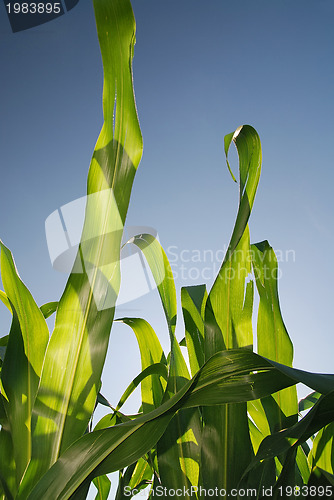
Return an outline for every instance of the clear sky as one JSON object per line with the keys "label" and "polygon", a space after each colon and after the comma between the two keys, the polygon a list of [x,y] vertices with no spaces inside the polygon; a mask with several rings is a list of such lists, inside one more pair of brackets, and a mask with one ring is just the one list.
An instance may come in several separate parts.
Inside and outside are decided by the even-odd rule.
{"label": "clear sky", "polygon": [[[127,224],[150,226],[156,229],[175,271],[178,294],[181,286],[212,282],[231,233],[238,204],[238,187],[232,181],[224,163],[223,136],[246,123],[253,125],[260,135],[263,149],[263,168],[250,225],[252,243],[267,238],[278,254],[282,274],[279,287],[283,317],[295,347],[295,366],[312,371],[334,372],[333,357],[333,227],[334,106],[333,91],[334,4],[332,0],[240,0],[234,3],[223,0],[132,0],[137,23],[137,40],[134,63],[134,79],[138,110],[144,141],[144,155],[136,175]],[[91,1],[82,0],[69,13],[39,27],[12,34],[3,3],[0,8],[1,113],[0,237],[13,252],[20,274],[39,304],[60,298],[67,276],[52,269],[46,243],[44,223],[51,212],[85,194],[86,177],[92,152],[102,123],[102,68]],[[135,341],[128,327],[118,324],[113,332],[103,382],[104,393],[113,404],[140,368]],[[168,339],[156,291],[136,301],[122,306],[116,315],[143,316],[151,322],[167,349]],[[1,336],[6,334],[11,320],[5,309],[0,307]],[[181,309],[178,331],[182,337]]]}

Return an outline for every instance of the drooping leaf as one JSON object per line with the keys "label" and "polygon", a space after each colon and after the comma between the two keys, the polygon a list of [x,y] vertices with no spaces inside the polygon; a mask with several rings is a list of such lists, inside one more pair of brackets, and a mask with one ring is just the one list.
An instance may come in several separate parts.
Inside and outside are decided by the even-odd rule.
{"label": "drooping leaf", "polygon": [[0,291],[0,299],[3,303],[9,310],[11,313],[12,311],[9,300],[8,299],[6,294],[1,290]]}
{"label": "drooping leaf", "polygon": [[158,289],[162,304],[165,314],[169,332],[171,344],[171,351],[169,378],[167,390],[170,394],[174,394],[182,386],[185,381],[189,379],[189,373],[179,345],[175,336],[175,330],[177,313],[176,290],[172,270],[167,257],[163,249],[158,241],[153,235],[147,234],[140,234],[131,239],[131,243],[135,244],[143,253],[147,261]]}
{"label": "drooping leaf", "polygon": [[12,255],[9,249],[0,241],[1,255],[1,275],[6,294],[7,300],[10,304],[10,307],[15,309],[22,333],[25,354],[38,377],[41,373],[45,350],[49,337],[48,329],[41,312],[35,302],[31,294],[19,277]]}
{"label": "drooping leaf", "polygon": [[55,302],[49,302],[41,306],[40,309],[44,317],[47,318],[51,316],[57,310],[58,306],[58,302],[54,301]]}
{"label": "drooping leaf", "polygon": [[237,129],[233,134],[229,134],[225,139],[225,151],[227,160],[229,148],[233,139],[238,152],[239,160],[240,193],[238,213],[229,246],[220,270],[211,290],[206,304],[205,319],[206,326],[205,335],[205,349],[206,359],[220,350],[241,347],[252,347],[252,326],[251,322],[253,298],[253,287],[251,281],[246,283],[251,270],[251,258],[249,232],[247,224],[253,204],[260,175],[262,155],[260,140],[256,130],[246,125]]}
{"label": "drooping leaf", "polygon": [[[317,375],[277,364],[247,350],[230,350],[216,354],[203,366],[196,376],[185,384],[179,392],[158,408],[149,413],[129,422],[87,434],[70,446],[38,483],[28,496],[28,500],[39,498],[68,499],[82,483],[100,475],[121,469],[135,462],[151,449],[165,430],[175,412],[183,408],[206,404],[223,404],[231,402],[243,402],[260,398],[294,384],[298,381],[309,384],[313,388],[321,389],[328,395],[320,400],[311,411],[314,415],[308,416],[308,422],[302,420],[301,426],[295,434],[295,427],[264,439],[274,439],[274,446],[263,449],[261,444],[256,460],[278,454],[291,445],[290,436],[296,435],[293,441],[307,439],[310,434],[325,424],[334,414],[334,388],[334,377],[329,375]],[[21,490],[16,499],[21,500],[27,496]]]}
{"label": "drooping leaf", "polygon": [[[145,320],[138,318],[123,318],[118,320],[131,327],[136,336],[141,356],[141,363],[142,371],[148,370],[151,365],[157,365],[162,364],[167,366],[167,362],[158,338],[150,324]],[[156,373],[149,378],[151,379],[144,378],[141,384],[142,400],[142,405],[144,413],[145,413],[155,408],[161,403],[166,385],[161,377],[161,374]]]}
{"label": "drooping leaf", "polygon": [[[167,368],[165,364],[161,363],[156,363],[149,366],[145,369],[136,377],[133,380],[124,392],[119,401],[115,409],[118,410],[121,408],[128,398],[139,385],[144,383],[148,377],[152,378],[152,375],[157,375],[167,381]],[[151,381],[150,383],[151,387],[153,385]],[[152,406],[157,407],[158,405]]]}
{"label": "drooping leaf", "polygon": [[229,170],[228,154],[231,143],[234,142],[238,152],[239,160],[239,175],[240,189],[239,206],[237,216],[232,235],[224,261],[227,261],[236,248],[245,230],[253,205],[260,176],[262,159],[262,153],[260,139],[255,129],[248,125],[243,125],[230,134],[225,137],[225,152],[227,163]]}

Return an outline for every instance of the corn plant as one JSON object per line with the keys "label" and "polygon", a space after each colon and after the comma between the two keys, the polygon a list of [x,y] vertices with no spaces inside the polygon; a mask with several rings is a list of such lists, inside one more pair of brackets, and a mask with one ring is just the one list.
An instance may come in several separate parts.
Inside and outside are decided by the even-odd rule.
{"label": "corn plant", "polygon": [[[211,290],[202,285],[183,288],[181,294],[186,337],[179,343],[175,335],[176,317],[176,290],[169,262],[161,246],[151,234],[141,234],[131,240],[143,253],[156,281],[170,336],[170,353],[164,353],[157,335],[149,324],[142,318],[117,318],[133,330],[139,345],[142,369],[113,409],[100,393],[101,378],[120,284],[120,259],[121,241],[134,177],[141,158],[143,145],[136,110],[132,79],[132,62],[135,39],[135,22],[129,0],[93,0],[104,71],[103,103],[104,123],[94,151],[88,174],[85,221],[76,261],[60,300],[39,307],[20,278],[10,251],[1,241],[1,274],[4,291],[0,291],[0,299],[13,315],[9,335],[0,339],[1,375],[0,416],[0,499],[85,499],[92,481],[98,489],[97,498],[107,499],[111,485],[106,474],[119,470],[118,499],[130,497],[151,483],[151,497],[162,488],[181,492],[181,498],[206,498],[208,491],[254,488],[259,499],[269,487],[277,495],[292,485],[333,485],[330,444],[333,436],[334,398],[334,376],[313,374],[292,368],[292,345],[281,316],[277,287],[277,261],[268,241],[251,245],[248,226],[261,171],[261,146],[258,133],[246,124],[225,137],[226,159],[232,143],[238,150],[240,199],[237,216],[228,250]],[[141,383],[142,404],[137,415],[125,415],[121,410],[123,403]],[[257,331],[258,353],[253,352],[252,318],[254,281],[260,297]],[[301,403],[300,410],[310,410],[300,419],[295,386],[300,381],[316,391]],[[99,403],[110,409],[92,430],[94,408]],[[46,318],[56,312],[54,331],[49,334]],[[182,353],[182,345],[187,348],[189,366]],[[306,441],[316,435],[311,452]]]}

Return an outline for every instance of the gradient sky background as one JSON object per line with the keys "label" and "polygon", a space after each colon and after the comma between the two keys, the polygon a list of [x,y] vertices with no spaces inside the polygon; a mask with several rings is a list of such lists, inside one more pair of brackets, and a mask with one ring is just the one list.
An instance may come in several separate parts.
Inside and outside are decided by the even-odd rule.
{"label": "gradient sky background", "polygon": [[[252,243],[267,239],[281,258],[279,290],[284,320],[295,347],[295,366],[312,371],[333,372],[333,219],[333,165],[334,109],[333,88],[334,4],[332,0],[240,0],[234,3],[223,0],[132,0],[137,23],[137,40],[134,63],[134,80],[138,110],[144,141],[144,155],[136,175],[127,224],[155,227],[176,272],[178,296],[181,286],[206,282],[211,285],[220,262],[205,261],[203,251],[209,250],[221,257],[221,250],[228,244],[238,205],[238,187],[232,180],[224,163],[223,136],[246,123],[255,126],[261,138],[263,150],[263,170],[250,224]],[[91,1],[81,0],[73,10],[56,20],[24,32],[12,34],[3,3],[0,8],[1,114],[0,238],[13,252],[20,275],[39,304],[59,299],[67,276],[52,269],[48,253],[44,228],[45,220],[51,212],[85,194],[86,178],[92,152],[102,124],[102,68]],[[114,405],[127,385],[140,370],[139,358],[133,333],[124,324],[113,329],[103,380],[103,392]],[[168,338],[156,291],[122,307],[115,316],[140,316],[150,321],[167,350]],[[7,334],[11,318],[5,308],[0,306],[0,336]],[[195,249],[201,253],[203,262],[184,262],[181,257],[188,258]],[[209,279],[202,279],[201,270],[209,266],[213,269]],[[178,333],[183,336],[181,314]]]}

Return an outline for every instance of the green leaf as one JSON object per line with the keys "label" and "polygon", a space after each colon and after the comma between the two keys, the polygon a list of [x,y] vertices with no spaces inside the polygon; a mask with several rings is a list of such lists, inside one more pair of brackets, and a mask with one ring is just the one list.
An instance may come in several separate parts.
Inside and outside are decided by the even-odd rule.
{"label": "green leaf", "polygon": [[98,491],[97,496],[96,494],[95,500],[107,500],[108,498],[111,487],[111,483],[109,479],[106,475],[105,475],[97,477],[93,481],[93,482],[96,487]]}
{"label": "green leaf", "polygon": [[[142,372],[144,371],[152,365],[156,365],[161,364],[166,366],[167,364],[165,356],[158,338],[150,324],[145,320],[138,318],[121,318],[116,321],[121,321],[132,329],[136,337],[140,351]],[[143,379],[141,386],[142,400],[142,405],[144,413],[146,413],[156,407],[161,403],[166,385],[161,378],[161,374],[157,373],[149,379]]]}
{"label": "green leaf", "polygon": [[313,407],[313,406],[318,400],[321,396],[322,395],[318,392],[313,392],[308,395],[308,396],[304,398],[299,401],[299,412],[301,412]]}
{"label": "green leaf", "polygon": [[86,212],[84,226],[76,262],[58,306],[54,331],[49,342],[33,415],[33,444],[32,459],[21,487],[27,493],[33,485],[48,469],[71,443],[83,435],[95,406],[103,366],[105,359],[120,279],[120,250],[122,234],[128,207],[134,176],[142,154],[142,141],[135,104],[132,81],[132,62],[135,39],[135,21],[129,0],[94,0],[98,36],[101,50],[104,72],[103,103],[104,123],[95,148],[88,175]]}
{"label": "green leaf", "polygon": [[1,373],[1,366],[4,359],[8,342],[9,338],[9,335],[5,336],[0,338],[0,375]]}
{"label": "green leaf", "polygon": [[[119,401],[115,409],[118,410],[121,408],[128,398],[139,385],[144,383],[148,377],[153,378],[152,375],[157,375],[167,381],[167,368],[165,364],[161,363],[154,363],[145,369],[132,381],[124,392]],[[150,387],[152,387],[154,383],[149,382]],[[158,407],[158,403],[157,405],[152,407]]]}
{"label": "green leaf", "polygon": [[0,291],[0,299],[9,310],[11,313],[12,311],[12,309],[10,303],[6,294],[1,290]]}
{"label": "green leaf", "polygon": [[0,430],[0,493],[2,486],[3,491],[6,495],[5,500],[12,500],[14,497],[17,490],[16,471],[16,467],[14,457],[13,443],[12,440],[11,435],[8,429],[2,427]]}
{"label": "green leaf", "polygon": [[[260,444],[264,437],[270,434],[271,432],[269,423],[262,405],[260,400],[256,400],[254,401],[250,401],[247,406],[248,413],[255,425],[257,430],[256,436],[256,440],[252,440],[254,452],[256,453]],[[260,442],[259,440],[259,436],[261,436]]]}
{"label": "green leaf", "polygon": [[0,241],[1,255],[1,275],[7,298],[11,305],[11,308],[15,309],[22,333],[24,345],[25,354],[32,368],[39,377],[44,359],[45,348],[49,339],[49,334],[48,329],[41,312],[35,302],[31,294],[19,277],[12,255],[9,249]]}
{"label": "green leaf", "polygon": [[225,137],[225,151],[227,163],[229,167],[228,158],[229,148],[233,140],[237,149],[239,158],[239,173],[240,193],[239,206],[236,220],[228,249],[224,261],[227,261],[236,248],[240,240],[244,233],[253,205],[261,171],[262,155],[260,139],[255,129],[248,125],[244,125],[236,129],[234,133],[230,134]]}
{"label": "green leaf", "polygon": [[[216,354],[203,366],[196,376],[185,384],[179,392],[158,408],[147,414],[125,423],[87,434],[70,446],[38,483],[28,496],[29,500],[39,498],[68,499],[82,483],[97,476],[121,469],[135,462],[151,449],[165,430],[173,415],[180,409],[205,404],[223,404],[231,402],[243,402],[260,398],[294,384],[298,381],[310,382],[312,386],[321,386],[328,395],[320,400],[311,411],[317,419],[309,418],[308,425],[303,424],[298,431],[299,440],[308,439],[309,433],[321,427],[334,415],[334,396],[334,376],[313,374],[280,365],[247,350],[230,350]],[[277,453],[290,446],[282,436],[286,433],[288,438],[295,432],[292,428],[279,433],[275,437],[279,442]],[[267,458],[274,449],[269,447],[262,457]],[[21,500],[27,496],[21,490],[16,499]],[[258,452],[259,457],[263,443]]]}
{"label": "green leaf", "polygon": [[196,286],[181,287],[181,300],[186,333],[186,343],[192,375],[196,373],[204,363],[204,313],[207,296],[206,287],[205,285],[200,285]]}
{"label": "green leaf", "polygon": [[[330,496],[332,492],[332,488],[334,485],[334,475],[331,474],[324,470],[319,467],[315,467],[313,470],[308,483],[308,486],[312,486],[321,487],[312,491],[322,493],[322,491],[326,492],[326,496]],[[327,487],[329,489],[325,489]],[[324,488],[324,489],[320,489],[320,488]]]}
{"label": "green leaf", "polygon": [[311,470],[310,466],[308,462],[308,454],[306,454],[304,448],[306,444],[307,443],[303,443],[303,445],[298,447],[296,457],[296,464],[298,468],[303,484],[307,484],[310,476]]}
{"label": "green leaf", "polygon": [[[227,252],[217,277],[207,298],[205,313],[205,329],[204,344],[205,360],[221,350],[241,347],[253,348],[252,326],[253,281],[247,282],[251,269],[249,230],[247,224],[252,208],[260,175],[262,157],[260,140],[258,134],[252,127],[245,125],[225,137],[225,151],[228,167],[233,177],[228,161],[228,153],[232,140],[237,148],[239,160],[240,193],[237,217]],[[206,489],[218,487],[228,490],[235,488],[253,453],[249,432],[247,409],[246,405],[230,405],[218,409],[204,408],[203,413],[204,430],[202,438],[205,445],[202,449],[202,469],[203,483]],[[222,457],[218,463],[216,456]]]}
{"label": "green leaf", "polygon": [[1,381],[5,396],[3,402],[11,431],[18,484],[31,458],[31,424],[32,408],[35,400],[46,348],[49,338],[48,327],[42,314],[29,291],[19,277],[11,252],[1,241],[1,275],[6,295],[10,303],[13,316],[12,323],[1,372]]}
{"label": "green leaf", "polygon": [[[252,245],[253,268],[260,299],[257,323],[258,354],[288,366],[292,366],[293,354],[293,346],[283,321],[280,308],[278,292],[278,269],[277,260],[274,252],[267,241]],[[296,388],[292,387],[274,396],[278,404],[276,416],[272,415],[272,418],[278,426],[277,430],[283,429],[282,415],[296,415],[297,419],[298,407]],[[272,419],[271,425],[275,425]]]}
{"label": "green leaf", "polygon": [[[257,350],[260,355],[292,367],[293,353],[293,347],[281,314],[278,292],[278,268],[277,261],[274,251],[266,240],[251,246],[251,255],[256,284],[260,299],[257,321]],[[248,410],[254,421],[264,437],[292,425],[298,421],[298,404],[296,387],[289,387],[256,403],[256,412],[254,412],[254,404],[248,403]],[[309,475],[306,458],[302,453],[298,453],[298,462],[305,474]],[[284,457],[280,457],[280,461],[284,461]],[[275,459],[271,465],[275,467]],[[294,481],[297,485],[297,476]],[[268,463],[263,466],[269,467]],[[277,470],[278,475],[281,470]]]}
{"label": "green leaf", "polygon": [[[288,469],[293,460],[293,454],[300,445],[325,426],[334,421],[334,390],[327,391],[326,395],[322,396],[307,414],[297,423],[287,429],[268,436],[263,440],[255,457],[245,471],[245,476],[249,473],[261,462],[265,460],[269,460],[280,454],[287,453],[287,459],[283,470]],[[298,371],[302,379],[307,372]],[[321,375],[314,375],[315,382]],[[330,389],[331,383],[329,378],[328,389]]]}
{"label": "green leaf", "polygon": [[334,446],[333,438],[334,436],[334,424],[333,422],[321,429],[316,436],[313,442],[310,461],[312,469],[316,466],[326,471],[331,474],[334,474],[334,452],[333,454]]}
{"label": "green leaf", "polygon": [[[199,472],[200,446],[201,430],[200,416],[197,410],[192,410],[187,412],[179,413],[173,419],[162,437],[157,444],[158,465],[160,477],[167,487],[175,489],[182,488],[186,489],[192,485],[197,487]],[[148,263],[157,286],[165,314],[169,331],[171,344],[170,365],[167,387],[165,397],[170,396],[179,390],[189,378],[188,369],[175,334],[176,317],[177,311],[175,284],[170,264],[164,251],[159,242],[151,234],[142,234],[135,237],[130,241],[141,249]]]}
{"label": "green leaf", "polygon": [[219,350],[225,349],[252,346],[252,326],[251,322],[253,297],[253,289],[252,282],[247,283],[247,279],[251,271],[251,260],[249,234],[247,224],[253,204],[260,175],[262,156],[260,140],[258,134],[252,127],[246,125],[239,128],[225,140],[225,151],[227,156],[232,139],[236,146],[239,157],[240,191],[239,207],[237,217],[227,252],[217,277],[209,294],[206,310],[205,319],[207,324],[205,338],[206,359]]}
{"label": "green leaf", "polygon": [[54,312],[56,312],[59,303],[57,302],[50,302],[41,306],[40,309],[44,317],[47,318],[51,316]]}
{"label": "green leaf", "polygon": [[0,346],[2,347],[6,347],[8,345],[9,335],[7,335],[5,336],[0,338]]}
{"label": "green leaf", "polygon": [[132,416],[126,415],[119,411],[114,410],[114,412],[115,413],[106,415],[100,419],[100,420],[96,425],[94,429],[94,431],[107,428],[115,425],[121,423],[127,422],[132,420],[139,416],[138,415]]}
{"label": "green leaf", "polygon": [[[104,474],[106,470],[119,470],[139,459],[153,447],[163,432],[172,415],[167,414],[162,416],[158,426],[155,421],[148,420],[146,427],[138,423],[139,419],[103,430],[93,432],[86,435],[69,447],[39,482],[28,497],[29,500],[41,498],[67,499],[91,473],[99,475]],[[65,473],[60,478],[60,473],[65,466]],[[18,500],[27,496],[18,496]],[[127,426],[126,429],[119,426]]]}
{"label": "green leaf", "polygon": [[153,236],[149,234],[140,234],[129,240],[138,247],[143,253],[147,261],[158,289],[167,322],[171,344],[171,352],[169,376],[167,389],[170,394],[173,394],[182,387],[185,381],[189,379],[189,373],[179,345],[175,336],[175,331],[177,312],[176,292],[174,280],[170,264],[164,251],[157,239]]}
{"label": "green leaf", "polygon": [[132,473],[130,468],[131,477],[128,482],[129,488],[130,486],[132,490],[136,488],[138,490],[145,489],[150,482],[152,478],[152,469],[149,464],[147,460],[141,458],[135,465]]}
{"label": "green leaf", "polygon": [[131,498],[140,491],[146,488],[151,482],[152,477],[153,473],[151,468],[147,460],[142,458],[135,463],[128,467],[125,472],[120,474],[120,478],[116,495],[114,500],[126,500],[127,498]]}
{"label": "green leaf", "polygon": [[[254,424],[253,420],[249,419],[249,423],[250,435],[254,451],[256,452],[258,449],[264,437],[262,433],[258,427]],[[248,403],[251,404],[252,402]]]}
{"label": "green leaf", "polygon": [[158,289],[170,333],[175,331],[177,310],[176,293],[174,280],[170,264],[164,251],[157,239],[153,235],[144,233],[131,238],[129,242],[137,246],[143,253],[148,263]]}

